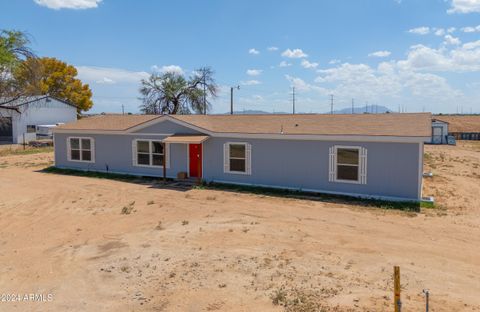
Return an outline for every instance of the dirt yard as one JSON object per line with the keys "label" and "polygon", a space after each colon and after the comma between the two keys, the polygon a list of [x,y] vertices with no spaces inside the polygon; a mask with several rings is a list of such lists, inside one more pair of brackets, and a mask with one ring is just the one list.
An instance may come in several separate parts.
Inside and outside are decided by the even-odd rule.
{"label": "dirt yard", "polygon": [[480,144],[461,143],[457,146],[427,146],[426,165],[436,176],[425,181],[424,194],[436,197],[438,207],[416,213],[369,208],[357,205],[234,193],[225,191],[164,189],[160,185],[71,176],[39,172],[52,163],[52,153],[0,156],[0,295],[7,300],[7,294],[43,294],[46,302],[0,300],[0,311],[393,311],[392,274],[394,264],[401,267],[403,311],[425,311],[422,289],[430,289],[431,311],[480,311]]}

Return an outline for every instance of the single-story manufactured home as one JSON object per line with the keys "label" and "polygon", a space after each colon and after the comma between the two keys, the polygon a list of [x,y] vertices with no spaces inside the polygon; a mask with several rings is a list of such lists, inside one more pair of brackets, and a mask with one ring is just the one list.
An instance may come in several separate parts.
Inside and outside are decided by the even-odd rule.
{"label": "single-story manufactured home", "polygon": [[54,131],[55,167],[148,176],[163,177],[163,166],[167,177],[176,179],[179,174],[212,182],[279,188],[391,200],[419,201],[422,195],[423,151],[424,143],[431,135],[431,113],[408,114],[389,114],[330,115],[312,114],[282,115],[104,115],[87,118],[58,127]]}
{"label": "single-story manufactured home", "polygon": [[0,142],[18,144],[23,143],[27,143],[32,140],[36,140],[38,126],[43,125],[53,125],[75,121],[77,118],[77,107],[70,103],[47,95],[41,96],[21,97],[17,99],[13,100],[0,99]]}
{"label": "single-story manufactured home", "polygon": [[444,124],[448,124],[447,129],[449,135],[455,137],[456,140],[480,140],[480,115],[438,115],[433,118],[438,122],[443,122]]}

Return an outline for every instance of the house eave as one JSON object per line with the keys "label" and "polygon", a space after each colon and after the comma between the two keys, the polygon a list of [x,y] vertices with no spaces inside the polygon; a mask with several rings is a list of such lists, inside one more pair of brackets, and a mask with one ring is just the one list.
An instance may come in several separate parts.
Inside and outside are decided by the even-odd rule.
{"label": "house eave", "polygon": [[[362,135],[327,135],[305,134],[263,134],[241,133],[221,133],[206,131],[202,131],[206,134],[212,137],[254,139],[296,140],[327,141],[340,141],[363,142],[380,142],[403,143],[420,143],[430,139],[430,136],[419,136],[415,137],[409,136],[384,136]],[[91,134],[114,135],[136,135],[140,136],[145,135],[152,136],[156,135],[163,136],[170,136],[174,134],[170,133],[149,133],[133,132],[130,130],[123,131],[117,130],[97,130],[53,129],[53,133],[78,134]]]}

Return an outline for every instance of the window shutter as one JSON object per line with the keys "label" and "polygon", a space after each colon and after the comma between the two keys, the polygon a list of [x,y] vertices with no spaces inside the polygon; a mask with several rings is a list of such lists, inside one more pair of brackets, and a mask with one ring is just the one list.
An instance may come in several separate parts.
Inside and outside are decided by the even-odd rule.
{"label": "window shutter", "polygon": [[329,182],[333,182],[335,181],[336,169],[336,161],[335,146],[331,146],[329,149]]}
{"label": "window shutter", "polygon": [[70,137],[68,137],[66,141],[67,151],[67,157],[68,161],[71,161],[71,146]]}
{"label": "window shutter", "polygon": [[224,173],[228,173],[230,171],[229,160],[229,145],[228,143],[224,143]]}
{"label": "window shutter", "polygon": [[91,161],[94,162],[95,162],[95,141],[92,137],[92,139],[90,139],[91,156]]}
{"label": "window shutter", "polygon": [[165,145],[164,157],[166,157],[166,168],[170,168],[170,144],[168,143],[166,144]]}
{"label": "window shutter", "polygon": [[251,144],[247,143],[246,146],[246,174],[251,175]]}
{"label": "window shutter", "polygon": [[362,147],[360,150],[360,183],[363,184],[367,184],[367,149]]}
{"label": "window shutter", "polygon": [[136,166],[137,164],[137,140],[135,139],[133,140],[132,141],[132,160],[133,166]]}

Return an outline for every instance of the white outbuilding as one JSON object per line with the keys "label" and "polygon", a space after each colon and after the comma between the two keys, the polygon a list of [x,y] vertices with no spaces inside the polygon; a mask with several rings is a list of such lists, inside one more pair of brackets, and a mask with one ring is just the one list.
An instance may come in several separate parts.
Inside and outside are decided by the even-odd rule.
{"label": "white outbuilding", "polygon": [[448,143],[448,139],[449,129],[448,130],[449,123],[445,121],[436,118],[432,118],[432,131],[431,144],[446,144]]}
{"label": "white outbuilding", "polygon": [[37,138],[37,129],[43,125],[54,125],[77,121],[77,108],[75,105],[48,95],[41,96],[23,97],[12,101],[0,100],[0,116],[0,143],[11,143],[16,144],[27,143]]}

